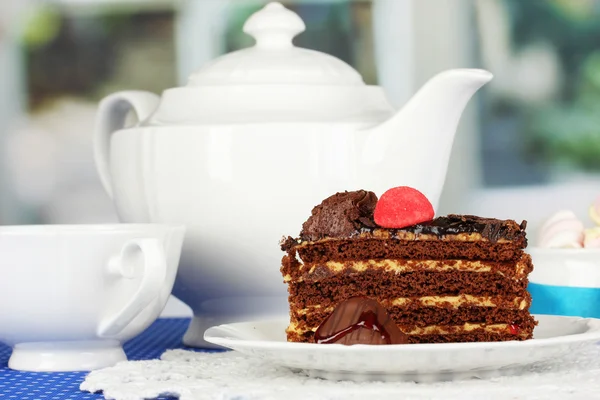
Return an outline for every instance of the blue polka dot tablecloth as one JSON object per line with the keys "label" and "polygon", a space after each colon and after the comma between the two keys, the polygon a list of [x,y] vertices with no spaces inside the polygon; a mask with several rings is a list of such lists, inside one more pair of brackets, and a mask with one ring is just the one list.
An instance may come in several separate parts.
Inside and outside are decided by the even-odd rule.
{"label": "blue polka dot tablecloth", "polygon": [[[0,400],[44,400],[103,399],[102,394],[93,394],[79,391],[79,386],[88,372],[75,372],[39,373],[15,371],[8,368],[8,361],[12,349],[0,343]],[[157,359],[166,349],[183,348],[182,339],[190,320],[185,318],[159,319],[140,335],[125,344],[124,348],[129,360]],[[160,399],[169,399],[167,396]]]}

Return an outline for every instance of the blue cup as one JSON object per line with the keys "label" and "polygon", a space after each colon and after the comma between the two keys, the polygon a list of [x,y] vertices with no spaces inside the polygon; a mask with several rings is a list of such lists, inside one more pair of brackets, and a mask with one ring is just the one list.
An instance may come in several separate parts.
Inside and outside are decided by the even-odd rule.
{"label": "blue cup", "polygon": [[600,318],[600,250],[592,249],[556,249],[532,248],[527,250],[531,254],[535,270],[530,275],[528,289],[532,297],[531,313],[540,314],[581,317],[588,318]]}
{"label": "blue cup", "polygon": [[591,288],[577,287],[559,286],[530,283],[528,289],[532,297],[532,303],[529,311],[534,314],[544,314],[566,316],[575,316],[589,318],[600,318],[600,288]]}

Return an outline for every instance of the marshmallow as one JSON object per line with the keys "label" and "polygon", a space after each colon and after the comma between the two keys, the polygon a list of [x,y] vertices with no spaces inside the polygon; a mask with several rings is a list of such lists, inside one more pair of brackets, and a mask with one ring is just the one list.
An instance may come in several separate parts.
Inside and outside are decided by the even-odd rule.
{"label": "marshmallow", "polygon": [[586,229],[584,233],[584,247],[587,248],[600,248],[600,227],[593,227],[595,228]]}
{"label": "marshmallow", "polygon": [[590,205],[589,210],[589,216],[593,222],[597,225],[600,225],[600,197],[598,197],[595,201],[595,202]]}
{"label": "marshmallow", "polygon": [[571,210],[563,210],[554,214],[545,222],[540,231],[539,246],[549,248],[579,248],[583,247],[584,233],[584,225]]}

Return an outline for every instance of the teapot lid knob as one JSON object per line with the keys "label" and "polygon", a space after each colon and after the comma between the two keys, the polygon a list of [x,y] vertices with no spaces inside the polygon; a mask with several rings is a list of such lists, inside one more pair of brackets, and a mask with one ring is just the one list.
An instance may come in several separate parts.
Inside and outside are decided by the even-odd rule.
{"label": "teapot lid knob", "polygon": [[286,8],[280,2],[271,2],[250,16],[243,27],[244,32],[255,38],[257,42],[254,46],[223,55],[209,62],[191,74],[187,87],[214,86],[266,85],[270,87],[274,85],[301,85],[346,86],[365,85],[359,73],[346,63],[328,54],[296,46],[292,42],[294,37],[305,30],[306,26],[298,14]]}
{"label": "teapot lid knob", "polygon": [[256,41],[256,47],[264,49],[283,49],[293,47],[292,39],[297,35],[305,30],[305,25],[301,18],[294,12],[286,8],[280,2],[271,2],[262,9],[251,16],[244,25],[243,30],[246,33],[254,37]]}

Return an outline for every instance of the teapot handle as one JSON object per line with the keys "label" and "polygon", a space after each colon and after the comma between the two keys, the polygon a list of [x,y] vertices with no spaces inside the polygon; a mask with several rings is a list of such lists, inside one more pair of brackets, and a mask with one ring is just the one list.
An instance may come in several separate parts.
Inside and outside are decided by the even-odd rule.
{"label": "teapot handle", "polygon": [[114,131],[125,128],[125,120],[129,111],[133,109],[137,116],[138,121],[142,121],[149,117],[157,108],[160,100],[160,97],[153,93],[144,91],[123,91],[115,93],[104,98],[100,103],[95,123],[94,138],[94,156],[96,167],[102,183],[109,196],[113,199],[113,190],[111,181],[109,165],[110,143],[110,137]]}

